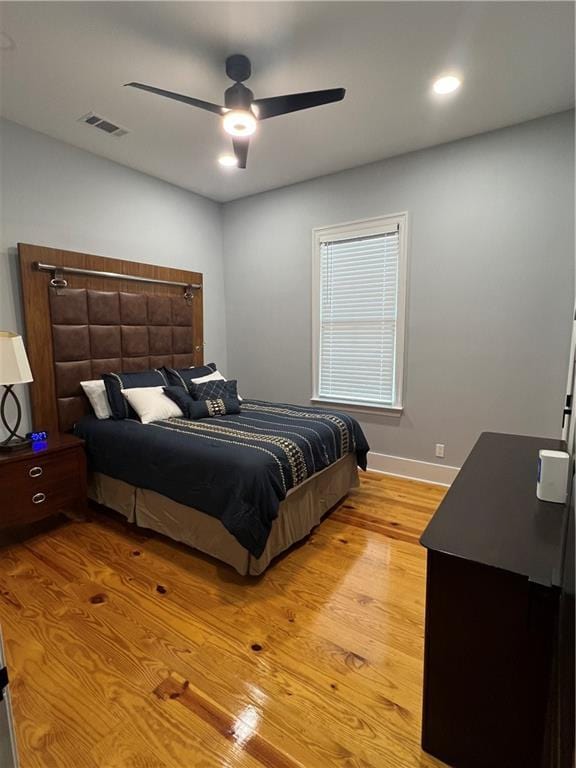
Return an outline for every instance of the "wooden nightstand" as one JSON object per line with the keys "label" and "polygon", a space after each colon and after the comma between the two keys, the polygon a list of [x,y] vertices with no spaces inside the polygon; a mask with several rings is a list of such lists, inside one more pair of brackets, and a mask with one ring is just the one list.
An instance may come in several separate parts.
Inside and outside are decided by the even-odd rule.
{"label": "wooden nightstand", "polygon": [[86,508],[87,494],[86,463],[83,440],[67,434],[57,434],[44,443],[9,453],[0,453],[0,529],[25,525],[59,513],[68,511],[82,516]]}

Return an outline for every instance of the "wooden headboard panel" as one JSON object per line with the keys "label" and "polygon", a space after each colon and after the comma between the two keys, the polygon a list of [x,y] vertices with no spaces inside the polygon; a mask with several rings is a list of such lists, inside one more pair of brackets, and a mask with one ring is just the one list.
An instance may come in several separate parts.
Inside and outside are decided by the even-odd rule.
{"label": "wooden headboard panel", "polygon": [[192,300],[186,300],[183,287],[126,280],[103,275],[93,276],[65,274],[67,288],[51,287],[52,273],[36,269],[38,263],[70,268],[77,268],[202,286],[202,274],[193,272],[25,244],[18,244],[26,331],[26,346],[34,380],[31,386],[33,428],[67,432],[77,419],[91,410],[80,386],[82,380],[99,378],[103,372],[146,370],[164,365],[184,367],[203,364],[203,311],[202,288],[194,290]]}

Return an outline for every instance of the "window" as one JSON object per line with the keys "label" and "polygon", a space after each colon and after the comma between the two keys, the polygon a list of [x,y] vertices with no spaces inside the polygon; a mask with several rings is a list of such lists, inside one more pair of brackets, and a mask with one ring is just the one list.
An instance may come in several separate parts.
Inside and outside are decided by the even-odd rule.
{"label": "window", "polygon": [[314,230],[314,276],[313,283],[314,401],[399,411],[402,407],[405,301],[406,287],[406,213]]}

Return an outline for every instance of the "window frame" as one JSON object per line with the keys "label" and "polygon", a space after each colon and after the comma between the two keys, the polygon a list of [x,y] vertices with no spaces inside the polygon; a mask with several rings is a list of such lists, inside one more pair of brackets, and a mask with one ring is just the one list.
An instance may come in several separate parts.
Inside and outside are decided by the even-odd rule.
{"label": "window frame", "polygon": [[[336,225],[314,228],[312,232],[312,361],[313,383],[311,402],[322,405],[336,405],[345,410],[369,413],[379,412],[397,416],[402,414],[404,407],[404,368],[406,344],[406,332],[408,265],[408,212],[404,212],[351,221]],[[319,396],[320,348],[321,245],[326,242],[384,234],[398,224],[399,238],[399,253],[395,363],[395,402],[389,405],[340,399],[336,397],[328,398]]]}

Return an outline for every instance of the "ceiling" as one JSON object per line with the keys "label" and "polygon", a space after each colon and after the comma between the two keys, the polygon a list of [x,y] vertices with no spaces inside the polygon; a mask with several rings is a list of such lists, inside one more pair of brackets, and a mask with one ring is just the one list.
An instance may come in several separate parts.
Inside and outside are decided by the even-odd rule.
{"label": "ceiling", "polygon": [[[0,113],[6,118],[216,200],[225,201],[570,108],[574,103],[574,6],[568,2],[85,2],[0,2]],[[252,141],[247,170],[220,168],[216,157],[231,147],[217,116],[143,92],[120,87],[127,81],[140,81],[221,104],[224,90],[230,83],[223,72],[226,55],[242,52],[252,59],[253,76],[247,83],[257,97],[343,86],[348,90],[343,102],[263,121]],[[124,138],[114,138],[77,121],[91,110],[131,130]],[[452,71],[464,78],[458,93],[438,98],[430,89],[435,76]]]}

